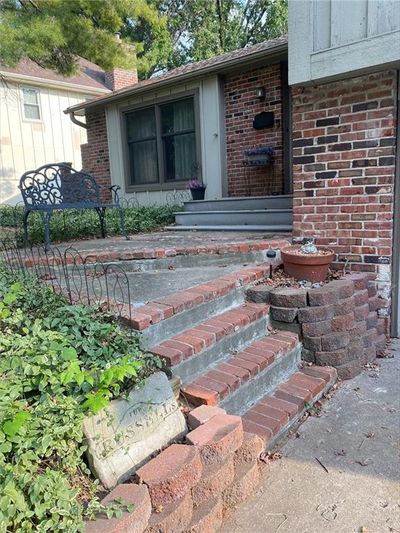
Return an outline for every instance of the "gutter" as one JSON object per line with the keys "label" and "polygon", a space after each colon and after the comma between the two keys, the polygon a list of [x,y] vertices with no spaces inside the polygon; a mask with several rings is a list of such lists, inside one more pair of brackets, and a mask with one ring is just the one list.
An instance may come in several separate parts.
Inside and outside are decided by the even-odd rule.
{"label": "gutter", "polygon": [[86,123],[79,121],[76,117],[73,110],[68,113],[71,121],[72,122],[82,128],[87,129],[88,127]]}
{"label": "gutter", "polygon": [[234,60],[230,59],[225,62],[219,63],[215,65],[208,65],[200,69],[172,77],[163,79],[150,85],[144,85],[135,89],[134,86],[106,97],[101,97],[92,101],[75,105],[63,111],[67,114],[76,111],[90,109],[101,105],[110,103],[126,96],[134,95],[160,88],[180,82],[210,74],[224,71],[228,68],[230,70],[242,65],[246,62],[251,63],[264,58],[269,60],[274,59],[275,56],[279,56],[289,48],[286,42],[267,50],[261,50],[249,56],[240,56]]}

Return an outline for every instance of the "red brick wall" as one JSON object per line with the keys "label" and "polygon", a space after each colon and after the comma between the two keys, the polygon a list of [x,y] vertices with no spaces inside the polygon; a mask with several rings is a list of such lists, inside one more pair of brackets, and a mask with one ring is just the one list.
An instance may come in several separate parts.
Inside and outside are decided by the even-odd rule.
{"label": "red brick wall", "polygon": [[105,81],[107,86],[110,90],[115,91],[138,83],[138,75],[136,70],[127,70],[119,68],[115,68],[111,71],[105,73]]}
{"label": "red brick wall", "polygon": [[[257,196],[283,192],[283,146],[282,123],[282,97],[280,63],[251,70],[238,74],[227,76],[224,86],[226,129],[228,192],[228,196]],[[261,146],[272,146],[275,151],[275,161],[273,166],[264,168],[243,167],[243,151],[247,149]],[[275,113],[275,122],[274,127],[256,131],[253,126],[253,116],[263,111],[271,111]],[[260,101],[255,95],[256,87],[264,87],[266,92],[266,100]]]}
{"label": "red brick wall", "polygon": [[393,214],[393,193],[395,164],[396,71],[386,71],[312,87],[293,87],[293,166],[294,194],[294,236],[315,236],[318,243],[331,246],[337,253],[339,262],[348,262],[351,269],[377,272],[382,281],[390,282],[390,265],[392,249]]}
{"label": "red brick wall", "polygon": [[[81,145],[82,169],[95,177],[97,181],[101,186],[106,188],[111,186],[109,155],[107,136],[105,110],[103,108],[97,111],[86,112],[87,134],[87,143]],[[104,198],[108,198],[109,194],[105,192]]]}

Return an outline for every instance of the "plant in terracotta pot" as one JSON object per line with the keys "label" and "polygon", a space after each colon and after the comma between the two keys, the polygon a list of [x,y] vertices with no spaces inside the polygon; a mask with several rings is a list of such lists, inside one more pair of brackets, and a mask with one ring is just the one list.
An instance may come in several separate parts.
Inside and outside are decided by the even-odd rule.
{"label": "plant in terracotta pot", "polygon": [[324,281],[327,276],[329,267],[333,260],[335,254],[331,249],[324,247],[316,247],[313,243],[309,242],[302,245],[292,245],[281,250],[281,255],[285,271],[288,275],[293,277],[298,280],[304,280],[316,283]]}
{"label": "plant in terracotta pot", "polygon": [[204,200],[205,194],[206,186],[201,180],[195,179],[193,179],[188,182],[187,187],[191,192],[192,198],[194,200]]}

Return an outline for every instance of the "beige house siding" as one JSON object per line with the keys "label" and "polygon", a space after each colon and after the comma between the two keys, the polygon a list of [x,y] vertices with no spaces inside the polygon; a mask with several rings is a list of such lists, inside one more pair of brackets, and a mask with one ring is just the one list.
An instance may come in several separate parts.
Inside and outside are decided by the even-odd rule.
{"label": "beige house siding", "polygon": [[290,0],[289,6],[289,85],[303,84],[319,80],[326,80],[345,75],[352,76],[380,68],[396,66],[400,61],[400,0]]}
{"label": "beige house siding", "polygon": [[207,187],[206,194],[208,199],[216,199],[221,198],[225,180],[225,155],[223,115],[221,107],[223,103],[220,97],[221,88],[219,79],[216,75],[199,81],[184,84],[180,83],[176,85],[156,91],[150,91],[138,96],[128,98],[106,106],[107,131],[109,150],[111,183],[121,186],[123,196],[127,198],[136,197],[141,204],[165,204],[172,190],[155,190],[132,192],[126,192],[126,185],[127,165],[124,154],[123,130],[124,126],[121,113],[130,107],[142,106],[161,101],[165,98],[178,96],[194,90],[198,96],[199,116],[198,132],[201,155],[201,176]]}
{"label": "beige house siding", "polygon": [[[13,203],[19,200],[18,187],[19,178],[26,170],[35,168],[46,163],[65,161],[71,162],[76,169],[81,167],[80,145],[86,142],[86,130],[72,123],[69,116],[64,114],[63,110],[72,105],[79,103],[87,97],[90,90],[86,93],[75,92],[66,88],[39,86],[29,83],[24,83],[0,77],[0,203]],[[28,120],[24,118],[22,87],[32,87],[39,91],[40,108],[41,116],[40,120]]]}

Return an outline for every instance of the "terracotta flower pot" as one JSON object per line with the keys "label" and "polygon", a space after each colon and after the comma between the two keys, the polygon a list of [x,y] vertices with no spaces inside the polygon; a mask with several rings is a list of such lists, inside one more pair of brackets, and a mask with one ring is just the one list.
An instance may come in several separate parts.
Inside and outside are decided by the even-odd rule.
{"label": "terracotta flower pot", "polygon": [[297,280],[306,280],[315,283],[325,281],[328,271],[328,269],[334,258],[335,253],[330,249],[323,247],[318,247],[318,250],[326,252],[323,254],[308,254],[310,255],[293,253],[299,250],[302,245],[293,245],[281,250],[281,255],[283,262],[285,271],[288,275],[293,277]]}

